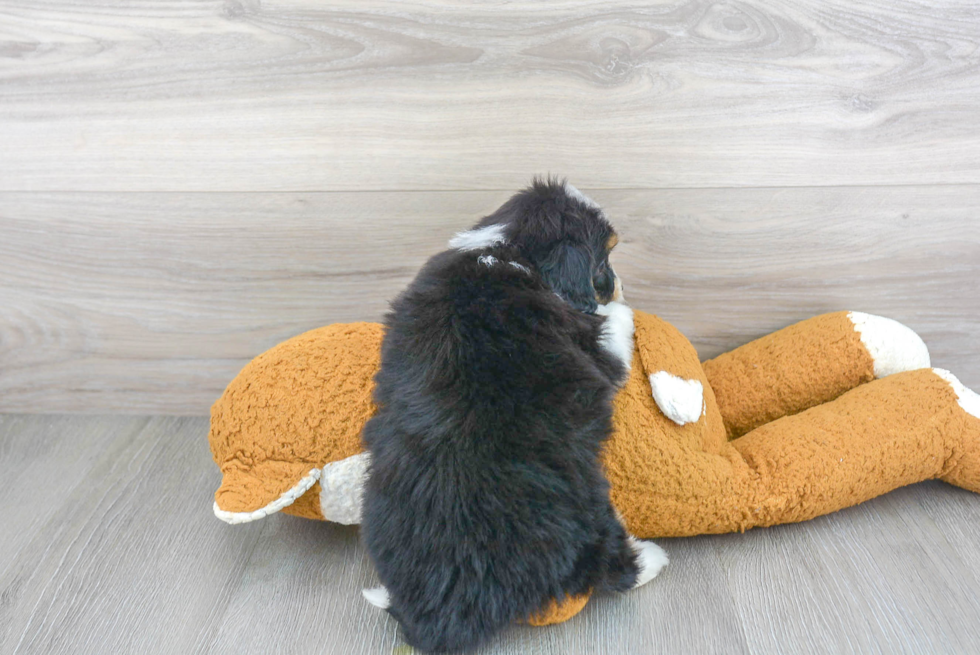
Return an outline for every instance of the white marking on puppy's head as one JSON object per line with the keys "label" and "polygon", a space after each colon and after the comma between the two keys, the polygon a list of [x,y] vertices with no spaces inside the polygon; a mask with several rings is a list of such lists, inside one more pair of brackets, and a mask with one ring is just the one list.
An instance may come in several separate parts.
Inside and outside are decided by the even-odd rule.
{"label": "white marking on puppy's head", "polygon": [[501,224],[495,224],[480,228],[458,233],[451,239],[448,244],[450,248],[457,249],[463,251],[470,251],[477,250],[501,244],[506,242],[505,225]]}
{"label": "white marking on puppy's head", "polygon": [[569,182],[565,181],[563,185],[567,196],[595,210],[601,210],[601,207],[592,199],[585,195]]}
{"label": "white marking on puppy's head", "polygon": [[484,255],[477,258],[478,263],[482,264],[488,267],[492,267],[498,260],[496,258],[490,255]]}

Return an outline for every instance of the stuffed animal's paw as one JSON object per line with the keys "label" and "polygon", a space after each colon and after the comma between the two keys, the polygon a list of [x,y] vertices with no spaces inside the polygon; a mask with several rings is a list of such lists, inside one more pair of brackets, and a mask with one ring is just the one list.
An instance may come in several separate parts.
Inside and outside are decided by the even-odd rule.
{"label": "stuffed animal's paw", "polygon": [[653,396],[656,403],[662,412],[670,419],[679,425],[697,422],[706,410],[704,402],[703,385],[699,380],[684,380],[665,371],[661,371],[650,375],[650,383]]}
{"label": "stuffed animal's paw", "polygon": [[961,383],[957,377],[947,370],[937,368],[932,371],[937,375],[945,380],[949,383],[957,397],[957,402],[962,409],[975,418],[980,418],[980,394],[978,394]]}
{"label": "stuffed animal's paw", "polygon": [[884,317],[856,312],[848,312],[848,317],[854,325],[855,330],[859,333],[861,341],[873,360],[875,378],[881,378],[896,373],[930,367],[930,357],[926,345],[914,331],[901,323]]}

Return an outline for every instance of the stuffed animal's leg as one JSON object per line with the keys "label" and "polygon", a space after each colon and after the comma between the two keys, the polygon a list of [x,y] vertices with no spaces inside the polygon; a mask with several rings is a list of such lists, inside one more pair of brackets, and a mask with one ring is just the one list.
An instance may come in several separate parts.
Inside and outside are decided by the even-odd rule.
{"label": "stuffed animal's leg", "polygon": [[967,419],[963,439],[953,443],[951,454],[940,478],[949,483],[980,494],[980,396],[960,383],[958,379],[947,371],[936,369],[936,373],[950,384],[957,396],[957,403],[966,414],[979,420],[973,421]]}
{"label": "stuffed animal's leg", "polygon": [[929,479],[940,478],[980,493],[980,398],[945,371],[924,369],[897,374],[863,385],[824,405],[769,423],[732,442],[748,466],[748,479],[740,507],[731,507],[731,519],[743,528],[805,520],[856,504],[905,485]]}
{"label": "stuffed animal's leg", "polygon": [[892,374],[930,366],[928,350],[920,338],[910,329],[890,319],[854,312],[839,312],[814,317],[768,335],[704,363],[704,370],[719,405],[729,438],[735,438],[771,421],[822,404],[863,383]]}

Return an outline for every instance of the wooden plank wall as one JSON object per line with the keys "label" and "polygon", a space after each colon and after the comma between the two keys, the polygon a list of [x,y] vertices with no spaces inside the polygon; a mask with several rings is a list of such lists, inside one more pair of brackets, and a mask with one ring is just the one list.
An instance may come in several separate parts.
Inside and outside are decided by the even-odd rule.
{"label": "wooden plank wall", "polygon": [[707,357],[815,313],[847,308],[893,316],[921,332],[939,364],[980,389],[980,5],[973,2],[831,1],[801,5],[786,0],[621,2],[569,0],[548,3],[423,1],[334,4],[311,0],[131,1],[0,0],[0,411],[202,414],[247,359],[289,336],[332,321],[378,320],[391,298],[452,234],[490,211],[535,174],[560,173],[600,201],[624,237],[614,259],[633,305],[674,321]]}

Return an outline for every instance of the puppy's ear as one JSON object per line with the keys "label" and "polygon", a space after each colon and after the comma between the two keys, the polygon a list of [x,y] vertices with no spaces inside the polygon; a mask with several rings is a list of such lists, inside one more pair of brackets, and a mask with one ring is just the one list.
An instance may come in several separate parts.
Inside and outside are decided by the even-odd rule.
{"label": "puppy's ear", "polygon": [[587,313],[595,313],[598,306],[593,281],[591,257],[585,248],[571,244],[559,244],[540,265],[541,275],[551,288],[575,308]]}

